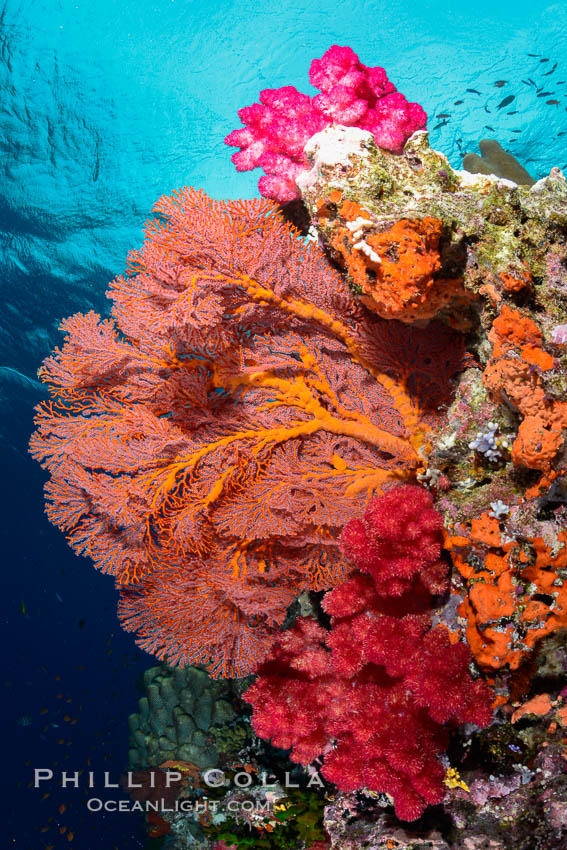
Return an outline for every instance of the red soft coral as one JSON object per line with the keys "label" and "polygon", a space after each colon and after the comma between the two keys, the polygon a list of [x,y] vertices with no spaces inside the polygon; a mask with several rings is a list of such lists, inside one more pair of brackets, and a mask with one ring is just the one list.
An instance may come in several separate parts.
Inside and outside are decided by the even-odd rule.
{"label": "red soft coral", "polygon": [[340,543],[344,556],[357,565],[358,569],[371,575],[375,583],[376,592],[381,595],[394,596],[401,595],[409,590],[417,577],[430,593],[442,593],[446,586],[446,567],[440,559],[442,544],[441,531],[443,518],[433,507],[429,494],[421,487],[409,485],[388,492],[371,500],[363,517],[350,521],[341,534]]}
{"label": "red soft coral", "polygon": [[[469,671],[470,651],[464,643],[453,643],[445,626],[431,627],[431,616],[423,611],[428,594],[421,584],[417,605],[408,579],[405,593],[388,599],[387,584],[378,568],[367,574],[358,572],[324,597],[323,607],[332,620],[329,632],[311,620],[298,619],[294,627],[281,635],[269,659],[260,667],[258,678],[244,696],[253,706],[253,724],[258,736],[270,738],[277,747],[291,748],[291,759],[305,764],[324,754],[323,775],[343,790],[350,791],[365,787],[392,795],[397,815],[404,820],[416,820],[427,805],[442,802],[444,770],[437,756],[448,747],[448,727],[463,723],[489,724],[491,719],[491,691],[482,680],[473,680]],[[386,571],[388,554],[414,564],[408,574],[416,586],[435,564],[440,587],[448,567],[440,560],[441,516],[434,510],[429,492],[416,486],[399,486],[372,500],[364,518],[371,528],[372,542],[349,549],[355,556],[361,550],[365,559],[376,549]],[[342,535],[348,539],[351,529],[360,530],[360,522],[353,519]]]}

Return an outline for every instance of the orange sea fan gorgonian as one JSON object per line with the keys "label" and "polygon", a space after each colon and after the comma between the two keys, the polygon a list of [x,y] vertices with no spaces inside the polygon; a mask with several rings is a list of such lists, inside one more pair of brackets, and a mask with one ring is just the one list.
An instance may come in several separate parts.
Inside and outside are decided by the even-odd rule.
{"label": "orange sea fan gorgonian", "polygon": [[121,593],[119,616],[125,629],[137,632],[139,646],[172,664],[194,663],[208,665],[213,676],[244,676],[264,657],[292,599],[304,589],[326,589],[341,580],[347,571],[336,542],[342,527],[388,479],[410,477],[420,464],[419,449],[450,390],[450,378],[461,364],[463,349],[457,336],[439,324],[422,331],[377,318],[355,303],[340,274],[331,268],[320,249],[304,242],[269,200],[217,202],[191,188],[160,199],[155,208],[161,217],[147,223],[143,248],[129,255],[127,274],[111,283],[112,319],[101,319],[96,313],[76,314],[62,323],[66,343],[44,362],[39,377],[50,386],[51,400],[38,406],[31,452],[51,474],[46,490],[48,518],[65,532],[75,552],[91,557],[98,569],[115,577]]}

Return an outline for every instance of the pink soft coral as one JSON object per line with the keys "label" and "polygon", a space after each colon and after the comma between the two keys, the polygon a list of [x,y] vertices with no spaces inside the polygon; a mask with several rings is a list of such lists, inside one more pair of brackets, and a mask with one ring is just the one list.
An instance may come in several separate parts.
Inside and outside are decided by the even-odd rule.
{"label": "pink soft coral", "polygon": [[260,193],[283,204],[299,197],[296,181],[298,174],[309,166],[303,150],[308,140],[316,133],[333,124],[359,127],[372,133],[378,146],[400,154],[405,142],[414,131],[425,128],[427,117],[420,105],[408,102],[395,88],[382,68],[364,66],[351,48],[334,45],[319,59],[314,59],[310,68],[309,78],[312,85],[320,89],[321,93],[313,98],[299,92],[292,86],[262,90],[259,103],[239,110],[239,117],[246,126],[231,133],[225,139],[226,143],[241,149],[231,157],[239,172],[261,166],[267,175],[259,180]]}
{"label": "pink soft coral", "polygon": [[[324,596],[323,607],[332,620],[329,632],[311,619],[298,619],[294,628],[281,634],[268,660],[259,669],[259,677],[244,696],[254,708],[252,723],[259,737],[270,738],[275,746],[291,749],[291,759],[304,764],[323,756],[322,775],[343,790],[350,791],[365,787],[392,795],[397,816],[404,820],[416,820],[427,805],[440,803],[444,795],[444,770],[437,756],[448,747],[448,727],[463,723],[489,724],[491,717],[491,693],[484,681],[473,680],[469,671],[470,651],[464,643],[453,643],[446,627],[432,627],[427,608],[431,600],[419,576],[434,568],[437,586],[441,586],[447,568],[440,562],[441,522],[426,491],[416,486],[400,486],[373,500],[364,520],[374,515],[372,546],[392,550],[394,529],[399,533],[398,552],[415,565],[411,584],[408,577],[405,593],[388,596],[378,568],[367,574],[355,572],[349,580]],[[348,541],[349,523],[343,534]]]}

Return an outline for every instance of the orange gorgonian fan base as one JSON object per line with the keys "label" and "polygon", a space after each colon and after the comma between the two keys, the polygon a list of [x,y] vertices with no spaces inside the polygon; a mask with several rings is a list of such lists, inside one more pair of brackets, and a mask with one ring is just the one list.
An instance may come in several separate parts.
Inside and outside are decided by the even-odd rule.
{"label": "orange gorgonian fan base", "polygon": [[306,244],[269,201],[217,202],[191,188],[161,199],[155,207],[161,218],[147,223],[143,249],[129,254],[127,274],[111,283],[112,319],[79,313],[64,321],[65,344],[45,361],[39,375],[51,388],[51,400],[38,406],[31,452],[52,475],[46,486],[48,516],[66,535],[75,552],[91,557],[98,569],[115,577],[121,593],[119,613],[124,628],[136,632],[139,646],[172,664],[199,663],[209,667],[212,676],[242,676],[264,657],[292,599],[304,589],[325,589],[344,579],[346,568],[336,543],[343,526],[388,479],[410,477],[420,464],[419,449],[450,390],[450,378],[461,365],[463,350],[455,334],[440,325],[421,331],[379,319],[354,302],[344,281],[315,246]]}

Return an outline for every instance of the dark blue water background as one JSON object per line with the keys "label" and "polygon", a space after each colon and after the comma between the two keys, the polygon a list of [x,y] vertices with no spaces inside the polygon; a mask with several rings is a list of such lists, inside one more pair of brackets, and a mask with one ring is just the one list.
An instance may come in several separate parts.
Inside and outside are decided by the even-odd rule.
{"label": "dark blue water background", "polygon": [[[88,815],[83,792],[52,787],[50,795],[28,787],[34,767],[73,770],[109,771],[114,780],[125,767],[128,742],[126,716],[137,707],[136,678],[151,662],[117,626],[113,582],[95,573],[86,560],[75,557],[43,516],[43,473],[26,455],[33,405],[43,396],[35,371],[59,338],[59,319],[76,311],[105,310],[105,284],[123,269],[127,252],[141,243],[141,227],[157,197],[183,185],[202,187],[215,197],[254,197],[258,173],[237,174],[222,138],[238,124],[236,110],[256,100],[259,89],[289,84],[310,93],[307,77],[310,61],[335,43],[350,45],[367,65],[383,65],[402,93],[422,103],[430,116],[431,143],[446,153],[455,167],[460,165],[459,150],[475,150],[479,138],[493,137],[514,152],[536,179],[567,162],[567,7],[520,0],[479,0],[471,5],[448,0],[324,3],[319,0],[239,0],[9,0],[0,6],[0,219],[1,259],[0,362],[2,509],[2,621],[5,626],[2,690],[3,773],[7,783],[0,846],[39,850],[49,846],[112,850],[145,846],[141,819],[132,815]],[[498,107],[509,94],[516,96],[511,106]]]}

